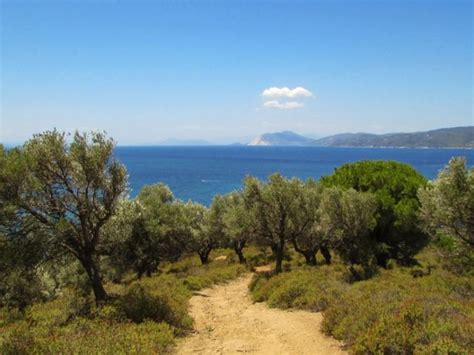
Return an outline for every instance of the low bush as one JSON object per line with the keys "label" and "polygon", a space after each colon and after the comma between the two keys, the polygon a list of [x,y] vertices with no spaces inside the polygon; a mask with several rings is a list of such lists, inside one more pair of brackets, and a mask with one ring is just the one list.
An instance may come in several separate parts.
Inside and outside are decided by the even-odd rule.
{"label": "low bush", "polygon": [[449,286],[455,281],[445,272],[440,270],[437,274],[414,279],[409,272],[395,271],[385,271],[379,277],[355,284],[340,297],[334,300],[324,314],[323,331],[343,341],[358,353],[430,353],[438,348],[443,353],[472,353],[474,349],[474,340],[471,336],[474,332],[474,305],[472,294],[464,280],[459,280],[459,293]]}
{"label": "low bush", "polygon": [[165,322],[174,328],[177,334],[181,334],[192,327],[192,320],[187,313],[187,303],[190,296],[190,292],[185,287],[182,282],[174,277],[167,275],[163,275],[152,279],[132,284],[120,298],[116,302],[118,310],[117,315],[123,314],[126,318],[134,322],[139,323],[148,320],[152,320],[158,322]]}
{"label": "low bush", "polygon": [[105,354],[128,353],[141,353],[152,354],[168,352],[172,349],[175,337],[183,335],[192,328],[192,320],[188,313],[188,301],[193,291],[232,279],[246,271],[245,266],[235,264],[235,260],[230,257],[231,251],[226,250],[228,257],[223,260],[213,260],[207,265],[200,265],[200,260],[192,255],[176,263],[165,265],[163,273],[138,280],[128,280],[122,284],[108,283],[106,288],[112,299],[105,304],[97,306],[90,293],[74,284],[74,288],[63,289],[54,300],[46,302],[36,302],[21,312],[16,309],[0,308],[0,354],[59,353],[87,354],[100,352]]}
{"label": "low bush", "polygon": [[171,328],[167,323],[145,322],[140,324],[128,323],[112,323],[96,320],[78,318],[65,326],[49,328],[42,326],[31,327],[26,321],[19,322],[6,329],[0,338],[0,354],[22,354],[39,353],[53,354],[57,353],[68,354],[90,354],[94,353],[109,354],[123,354],[128,353],[159,354],[170,351],[174,343],[174,336]]}
{"label": "low bush", "polygon": [[[269,273],[261,273],[255,276],[250,286],[253,300],[257,302],[266,301],[270,307],[305,309],[312,311],[323,311],[322,331],[344,342],[352,353],[361,354],[474,354],[474,284],[471,277],[457,275],[440,268],[432,251],[426,250],[418,256],[419,265],[415,267],[400,267],[391,262],[389,270],[378,270],[377,274],[370,279],[353,283],[348,276],[346,268],[337,262],[327,266],[312,267],[302,266],[296,259],[291,262],[292,271],[276,275]],[[414,277],[413,270],[417,270]]]}
{"label": "low bush", "polygon": [[315,311],[320,311],[325,309],[331,303],[333,299],[338,297],[345,292],[348,285],[342,281],[342,276],[344,269],[337,266],[322,266],[318,268],[308,267],[304,267],[291,272],[279,274],[272,277],[270,273],[262,273],[254,277],[250,287],[254,301],[259,302],[266,301],[270,307],[305,309]]}

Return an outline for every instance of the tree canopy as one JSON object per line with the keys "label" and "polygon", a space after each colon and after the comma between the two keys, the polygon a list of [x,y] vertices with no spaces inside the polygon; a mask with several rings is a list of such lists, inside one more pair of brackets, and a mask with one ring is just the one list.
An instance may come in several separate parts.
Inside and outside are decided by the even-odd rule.
{"label": "tree canopy", "polygon": [[468,168],[465,159],[459,157],[450,159],[448,166],[440,172],[435,180],[419,190],[419,196],[422,206],[420,210],[420,215],[424,228],[437,242],[444,256],[452,260],[451,265],[459,271],[473,272],[474,268],[474,167]]}
{"label": "tree canopy", "polygon": [[114,141],[101,133],[81,134],[76,132],[69,143],[66,134],[55,131],[49,131],[35,136],[21,147],[8,153],[6,159],[8,168],[1,171],[1,179],[5,189],[8,193],[7,199],[15,208],[18,215],[32,217],[46,229],[49,237],[48,244],[53,250],[64,249],[78,259],[86,271],[96,298],[99,301],[108,297],[103,287],[99,266],[96,259],[98,246],[102,243],[102,228],[114,213],[119,199],[127,189],[127,177],[125,167],[113,158]]}
{"label": "tree canopy", "polygon": [[428,239],[419,226],[418,213],[420,205],[417,194],[418,189],[426,185],[426,179],[413,168],[407,164],[391,161],[361,161],[354,163],[347,164],[335,169],[334,174],[322,178],[321,182],[326,186],[337,186],[347,189],[352,188],[361,192],[370,192],[375,195],[377,202],[377,223],[371,234],[372,238],[377,242],[377,256],[379,264],[385,266],[388,258],[393,258],[405,263],[427,243]]}

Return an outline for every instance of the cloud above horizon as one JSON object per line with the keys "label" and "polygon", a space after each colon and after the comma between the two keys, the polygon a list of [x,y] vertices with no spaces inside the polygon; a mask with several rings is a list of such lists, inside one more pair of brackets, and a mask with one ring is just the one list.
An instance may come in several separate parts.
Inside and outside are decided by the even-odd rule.
{"label": "cloud above horizon", "polygon": [[301,102],[291,101],[285,102],[281,102],[277,100],[270,100],[272,101],[267,101],[263,103],[263,106],[267,108],[281,109],[284,110],[300,108],[304,107],[304,104]]}
{"label": "cloud above horizon", "polygon": [[311,97],[314,95],[309,90],[303,87],[296,87],[293,89],[286,87],[277,88],[279,87],[271,87],[264,90],[261,95],[265,98],[288,98],[307,97]]}
{"label": "cloud above horizon", "polygon": [[295,109],[304,107],[304,103],[299,101],[287,101],[285,100],[300,98],[308,98],[313,96],[312,92],[307,89],[303,87],[299,86],[292,89],[285,87],[271,87],[264,90],[260,95],[266,100],[263,104],[264,108],[279,109],[284,110]]}

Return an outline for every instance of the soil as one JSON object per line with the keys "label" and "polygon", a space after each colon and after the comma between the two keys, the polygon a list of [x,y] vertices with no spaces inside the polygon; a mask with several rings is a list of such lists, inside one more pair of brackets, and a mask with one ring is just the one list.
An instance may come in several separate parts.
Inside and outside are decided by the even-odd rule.
{"label": "soil", "polygon": [[196,332],[180,341],[177,348],[177,354],[238,354],[242,353],[263,354],[346,354],[338,341],[323,334],[320,330],[323,314],[305,311],[289,311],[270,308],[263,303],[253,303],[250,298],[248,286],[254,274],[248,273],[232,282],[199,291],[190,299],[190,312],[195,322],[194,327]]}

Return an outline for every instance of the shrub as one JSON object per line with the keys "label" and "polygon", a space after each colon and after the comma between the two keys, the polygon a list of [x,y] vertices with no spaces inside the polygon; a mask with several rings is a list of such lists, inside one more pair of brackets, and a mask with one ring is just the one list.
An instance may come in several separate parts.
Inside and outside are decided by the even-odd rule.
{"label": "shrub", "polygon": [[307,267],[291,272],[285,273],[271,277],[270,273],[263,273],[255,276],[250,285],[253,300],[257,302],[267,301],[270,307],[305,309],[315,311],[319,311],[323,310],[331,303],[333,299],[339,297],[345,290],[348,286],[342,280],[342,272],[335,267],[331,266],[323,266],[317,269]]}
{"label": "shrub", "polygon": [[0,289],[0,306],[3,305],[9,308],[17,308],[22,310],[27,306],[43,299],[41,283],[36,275],[32,272],[12,271],[6,277],[1,280]]}
{"label": "shrub", "polygon": [[[132,284],[125,293],[117,302],[119,312],[123,313],[126,318],[138,323],[148,320],[152,320],[158,322],[165,322],[174,327],[177,333],[181,333],[186,330],[190,329],[192,325],[192,320],[187,313],[187,302],[189,297],[189,293],[177,279],[164,276],[152,281],[148,283],[143,282]],[[154,284],[160,285],[160,288],[153,288]]]}
{"label": "shrub", "polygon": [[0,353],[5,354],[13,354],[17,355],[25,354],[29,354],[36,345],[34,337],[28,326],[28,324],[24,321],[18,322],[9,328],[8,332],[0,338]]}
{"label": "shrub", "polygon": [[56,327],[37,326],[33,327],[25,321],[19,322],[7,328],[0,336],[0,354],[28,354],[32,353],[67,354],[90,354],[94,353],[109,354],[143,353],[148,354],[164,353],[169,351],[174,344],[174,337],[172,328],[167,324],[146,321],[140,324],[128,323],[106,323],[102,321],[78,318],[65,326]]}
{"label": "shrub", "polygon": [[390,257],[406,263],[427,244],[428,238],[420,229],[418,218],[419,203],[417,193],[419,188],[426,185],[427,180],[412,167],[406,164],[393,161],[361,161],[343,165],[335,169],[333,174],[321,179],[322,184],[328,186],[336,186],[347,189],[353,188],[358,191],[374,193],[378,203],[376,228],[372,231],[371,236],[378,244],[377,258],[379,265],[384,266]]}
{"label": "shrub", "polygon": [[46,302],[36,303],[26,308],[24,312],[13,309],[0,308],[0,352],[9,354],[40,353],[87,354],[100,352],[105,354],[144,353],[162,353],[170,351],[174,343],[174,337],[184,334],[192,328],[192,320],[188,314],[188,301],[192,294],[189,285],[189,278],[199,281],[199,287],[206,287],[218,282],[223,282],[236,277],[247,270],[244,266],[233,264],[228,260],[214,261],[205,266],[200,266],[198,258],[193,256],[177,263],[166,265],[167,272],[137,281],[130,281],[128,286],[124,284],[106,284],[108,294],[114,294],[114,298],[99,306],[95,304],[89,287],[81,288],[74,282],[75,288],[63,288],[56,299]]}
{"label": "shrub", "polygon": [[[407,270],[394,270],[385,272],[371,280],[359,282],[350,287],[341,297],[334,299],[324,314],[323,331],[343,341],[357,353],[403,353],[407,354],[419,352],[429,353],[432,349],[451,349],[456,353],[455,349],[474,349],[474,341],[470,335],[474,330],[474,316],[472,299],[453,291],[443,280],[447,277],[445,273],[414,279]],[[460,290],[465,291],[463,286]]]}

